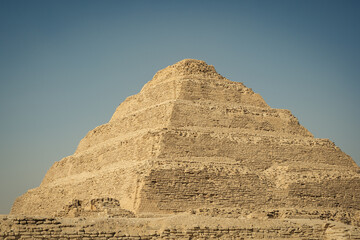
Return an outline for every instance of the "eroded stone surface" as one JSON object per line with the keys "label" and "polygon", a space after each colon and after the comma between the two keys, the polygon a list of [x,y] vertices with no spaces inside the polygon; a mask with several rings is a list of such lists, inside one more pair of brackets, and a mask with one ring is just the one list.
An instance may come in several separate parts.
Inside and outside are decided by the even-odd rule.
{"label": "eroded stone surface", "polygon": [[331,221],[314,219],[262,219],[230,218],[202,216],[191,214],[180,214],[171,216],[154,216],[151,218],[136,218],[132,219],[126,218],[61,218],[10,216],[0,218],[0,239],[112,239],[208,239],[360,239],[360,232],[358,228],[353,226]]}

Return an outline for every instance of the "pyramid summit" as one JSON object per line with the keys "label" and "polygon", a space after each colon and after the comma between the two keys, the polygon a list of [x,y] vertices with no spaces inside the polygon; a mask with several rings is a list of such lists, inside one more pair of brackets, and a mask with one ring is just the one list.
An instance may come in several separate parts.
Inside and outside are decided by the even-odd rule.
{"label": "pyramid summit", "polygon": [[197,75],[200,77],[205,78],[225,79],[224,77],[217,73],[214,67],[214,66],[206,64],[206,62],[204,61],[192,59],[184,59],[184,60],[177,62],[177,63],[157,72],[152,81],[156,82],[173,77],[177,77],[184,76],[184,77],[189,76],[193,77]]}
{"label": "pyramid summit", "polygon": [[344,218],[340,221],[360,225],[360,170],[351,157],[347,155],[330,140],[315,138],[307,129],[300,125],[296,117],[288,110],[271,108],[262,97],[242,83],[230,81],[217,73],[214,67],[199,60],[185,59],[157,72],[138,94],[129,97],[119,105],[109,122],[93,129],[81,140],[74,154],[54,163],[45,176],[40,186],[17,198],[12,207],[11,214],[36,215],[65,217],[90,216],[134,217],[146,214],[173,214],[189,212],[214,216],[252,217],[258,214],[275,218],[281,216],[297,218],[301,216]]}

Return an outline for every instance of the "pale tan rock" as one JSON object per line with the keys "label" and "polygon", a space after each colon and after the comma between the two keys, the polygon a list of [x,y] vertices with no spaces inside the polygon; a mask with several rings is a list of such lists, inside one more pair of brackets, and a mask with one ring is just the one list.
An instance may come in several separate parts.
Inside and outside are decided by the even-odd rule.
{"label": "pale tan rock", "polygon": [[253,219],[203,216],[199,215],[193,215],[186,213],[181,213],[176,215],[150,217],[144,218],[106,218],[102,217],[92,218],[58,218],[36,217],[12,216],[0,216],[0,238],[3,239],[243,239],[356,239],[360,238],[360,228],[333,221],[314,219]]}
{"label": "pale tan rock", "polygon": [[[109,122],[90,131],[81,141],[74,155],[65,158],[55,163],[47,173],[40,186],[31,190],[15,200],[11,214],[48,215],[67,214],[66,209],[73,215],[90,214],[91,210],[89,203],[95,199],[115,199],[118,203],[118,214],[167,214],[205,209],[215,215],[220,213],[216,209],[242,209],[241,216],[257,216],[258,209],[275,209],[279,208],[294,209],[333,209],[351,214],[352,223],[358,221],[360,206],[360,170],[351,157],[342,152],[334,143],[327,139],[318,139],[302,126],[289,110],[270,108],[260,96],[239,82],[233,82],[223,77],[203,61],[185,59],[158,72],[151,81],[147,83],[139,93],[126,99],[116,110]],[[103,209],[109,216],[117,206]],[[83,202],[83,206],[73,207],[73,200]]]}

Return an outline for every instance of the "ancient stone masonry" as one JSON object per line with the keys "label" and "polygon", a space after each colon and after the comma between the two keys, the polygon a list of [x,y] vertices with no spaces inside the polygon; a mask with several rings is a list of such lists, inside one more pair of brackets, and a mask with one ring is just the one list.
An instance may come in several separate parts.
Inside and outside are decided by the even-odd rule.
{"label": "ancient stone masonry", "polygon": [[[56,218],[34,217],[16,217],[8,216],[0,219],[0,240],[21,239],[83,239],[87,240],[94,239],[99,240],[107,239],[111,240],[124,239],[140,240],[161,239],[308,239],[360,239],[360,233],[355,227],[343,224],[329,222],[325,223],[320,220],[308,220],[305,225],[301,219],[286,220],[286,221],[274,219],[261,220],[247,219],[236,219],[234,218],[224,219],[220,222],[221,218],[201,217],[194,215],[182,214],[177,216],[161,218],[145,218],[132,220],[120,218]],[[186,225],[181,223],[186,221]]]}
{"label": "ancient stone masonry", "polygon": [[[80,142],[75,153],[54,164],[47,173],[40,186],[17,198],[12,207],[11,214],[65,217],[101,217],[130,219],[148,214],[178,214],[186,212],[194,212],[196,216],[203,216],[205,211],[214,217],[225,211],[227,216],[251,218],[258,211],[269,212],[270,216],[288,218],[310,216],[320,221],[335,221],[360,226],[360,169],[355,162],[330,140],[315,138],[307,129],[300,125],[297,119],[289,110],[272,108],[256,93],[242,83],[230,81],[216,72],[214,67],[198,60],[186,59],[157,72],[138,94],[129,97],[119,105],[109,122],[90,131]],[[233,230],[237,238],[253,235],[245,229]],[[215,236],[224,230],[211,229],[194,232]],[[317,237],[324,228],[309,227],[310,233]],[[179,229],[155,233],[177,236]],[[208,209],[200,214],[199,209]],[[275,235],[280,238],[285,236]]]}

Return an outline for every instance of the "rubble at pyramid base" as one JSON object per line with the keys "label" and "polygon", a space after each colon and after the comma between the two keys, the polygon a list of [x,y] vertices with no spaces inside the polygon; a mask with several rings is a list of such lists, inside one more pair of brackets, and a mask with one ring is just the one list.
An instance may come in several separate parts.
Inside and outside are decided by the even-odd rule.
{"label": "rubble at pyramid base", "polygon": [[[146,215],[135,218],[110,217],[66,218],[11,216],[0,216],[0,239],[360,239],[360,228],[333,220],[340,217],[332,211],[319,212],[316,210],[300,211],[288,209],[289,210],[278,210],[253,214],[246,217],[233,217],[228,213],[214,217],[210,216],[209,212],[187,213],[164,215]],[[324,220],[318,219],[319,215]],[[285,214],[295,214],[288,216]]]}

